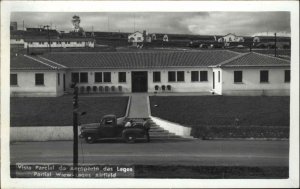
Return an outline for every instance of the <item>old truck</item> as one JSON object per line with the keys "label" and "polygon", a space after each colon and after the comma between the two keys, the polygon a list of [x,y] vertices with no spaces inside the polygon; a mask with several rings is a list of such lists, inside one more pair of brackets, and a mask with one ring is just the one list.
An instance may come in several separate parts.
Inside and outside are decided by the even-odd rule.
{"label": "old truck", "polygon": [[126,142],[130,143],[134,143],[137,139],[142,138],[146,140],[148,143],[150,140],[149,131],[150,127],[148,121],[138,122],[133,122],[130,127],[125,127],[125,125],[128,120],[127,118],[118,118],[114,115],[105,115],[101,120],[99,123],[86,124],[82,125],[80,130],[81,132],[79,136],[80,138],[84,138],[87,143],[93,143],[99,139],[112,139],[110,138],[118,139],[122,139]]}

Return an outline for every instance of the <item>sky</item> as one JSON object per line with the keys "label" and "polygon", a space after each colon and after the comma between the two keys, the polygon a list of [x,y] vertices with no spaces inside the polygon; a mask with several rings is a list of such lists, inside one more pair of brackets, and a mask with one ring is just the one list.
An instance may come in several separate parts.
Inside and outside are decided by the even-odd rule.
{"label": "sky", "polygon": [[272,35],[276,32],[278,36],[290,36],[290,12],[155,12],[157,13],[151,12],[130,12],[124,13],[112,12],[108,13],[100,12],[95,13],[89,12],[62,12],[58,13],[34,12],[13,12],[11,15],[11,21],[18,21],[18,29],[22,29],[24,20],[25,27],[36,27],[44,25],[52,25],[52,28],[61,31],[71,31],[73,27],[71,20],[73,15],[78,15],[81,20],[80,26],[86,31],[130,32],[147,30],[148,33],[186,34],[207,35],[225,35],[229,33],[233,33],[237,35],[245,36],[264,35]]}

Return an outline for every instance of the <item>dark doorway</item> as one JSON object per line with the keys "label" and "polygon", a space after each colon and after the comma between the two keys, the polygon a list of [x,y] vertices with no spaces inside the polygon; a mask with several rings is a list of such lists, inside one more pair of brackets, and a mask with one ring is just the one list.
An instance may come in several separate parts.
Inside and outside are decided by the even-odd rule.
{"label": "dark doorway", "polygon": [[137,72],[132,72],[132,92],[147,92],[148,90],[148,86],[147,71],[139,71]]}
{"label": "dark doorway", "polygon": [[215,72],[213,72],[213,89],[215,89]]}

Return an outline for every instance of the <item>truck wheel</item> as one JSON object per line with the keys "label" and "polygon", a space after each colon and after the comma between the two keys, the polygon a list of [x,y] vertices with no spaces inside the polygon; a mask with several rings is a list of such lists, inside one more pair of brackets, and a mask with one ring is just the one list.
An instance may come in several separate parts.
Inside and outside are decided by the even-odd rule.
{"label": "truck wheel", "polygon": [[135,137],[135,136],[131,134],[127,134],[125,137],[125,141],[128,143],[134,143],[136,138]]}
{"label": "truck wheel", "polygon": [[94,143],[95,141],[95,137],[93,135],[89,135],[85,137],[85,141],[90,144]]}

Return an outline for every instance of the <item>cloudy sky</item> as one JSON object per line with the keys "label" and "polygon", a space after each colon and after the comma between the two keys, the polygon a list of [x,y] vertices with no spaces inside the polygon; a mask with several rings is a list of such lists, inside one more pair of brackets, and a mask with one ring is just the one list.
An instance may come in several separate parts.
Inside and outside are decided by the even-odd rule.
{"label": "cloudy sky", "polygon": [[273,35],[275,31],[280,35],[290,36],[290,16],[289,12],[177,12],[149,13],[135,13],[131,12],[125,13],[90,13],[85,12],[61,13],[43,13],[23,12],[11,13],[11,21],[18,21],[18,29],[22,29],[24,20],[25,27],[37,27],[41,25],[51,25],[59,31],[69,31],[73,28],[71,21],[73,15],[77,15],[80,16],[81,20],[80,26],[86,31],[91,31],[93,27],[93,31],[114,31],[129,32],[146,30],[150,33],[168,33],[189,34],[212,35],[224,35],[228,33],[234,33],[238,35],[246,35],[250,36],[264,34]]}

